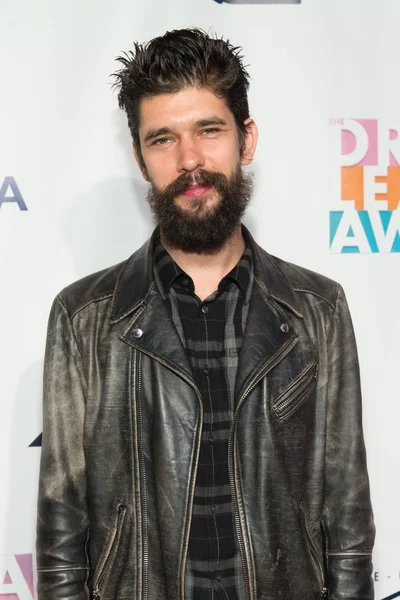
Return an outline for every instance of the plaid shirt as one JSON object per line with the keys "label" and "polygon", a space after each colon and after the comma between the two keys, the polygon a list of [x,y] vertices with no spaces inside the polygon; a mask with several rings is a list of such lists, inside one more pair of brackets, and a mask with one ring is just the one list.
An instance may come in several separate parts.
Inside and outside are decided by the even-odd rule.
{"label": "plaid shirt", "polygon": [[248,246],[237,265],[220,282],[217,290],[202,302],[195,294],[193,281],[173,260],[159,241],[155,243],[154,260],[155,277],[160,293],[169,305],[170,313],[189,359],[195,380],[203,398],[204,420],[195,491],[189,546],[192,594],[193,600],[240,600],[244,597],[242,564],[235,534],[228,469],[228,440],[234,407],[234,390],[239,357],[251,294],[253,278],[253,266],[251,250]]}

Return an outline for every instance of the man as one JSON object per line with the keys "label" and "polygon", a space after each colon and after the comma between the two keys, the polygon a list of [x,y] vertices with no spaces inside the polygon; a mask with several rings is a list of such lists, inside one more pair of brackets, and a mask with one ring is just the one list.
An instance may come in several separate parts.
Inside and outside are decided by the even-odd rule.
{"label": "man", "polygon": [[39,600],[94,598],[104,600],[253,600],[372,599],[371,556],[374,534],[362,431],[359,374],[352,326],[342,288],[326,278],[273,257],[260,248],[240,222],[251,193],[251,179],[241,169],[253,161],[258,131],[248,112],[248,78],[238,49],[197,29],[170,32],[120,58],[122,69],[116,73],[120,106],[126,110],[137,162],[149,186],[149,203],[159,224],[151,239],[125,262],[75,282],[56,298],[50,318],[46,356],[43,445],[40,480],[37,555]]}

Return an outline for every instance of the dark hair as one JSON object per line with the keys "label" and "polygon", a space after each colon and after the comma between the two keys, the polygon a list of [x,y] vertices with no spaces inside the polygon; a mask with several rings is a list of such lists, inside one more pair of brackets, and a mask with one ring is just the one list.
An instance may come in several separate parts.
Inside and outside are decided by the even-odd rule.
{"label": "dark hair", "polygon": [[244,121],[249,117],[249,110],[247,94],[249,83],[249,76],[243,64],[240,47],[235,47],[227,40],[211,36],[197,27],[170,31],[143,44],[134,43],[134,49],[116,59],[124,66],[112,76],[116,79],[115,85],[119,90],[118,99],[120,108],[126,110],[128,122],[134,143],[142,161],[139,137],[139,111],[141,99],[165,93],[175,93],[188,86],[206,87],[225,100],[234,116],[239,136],[240,146],[242,151],[245,131]]}

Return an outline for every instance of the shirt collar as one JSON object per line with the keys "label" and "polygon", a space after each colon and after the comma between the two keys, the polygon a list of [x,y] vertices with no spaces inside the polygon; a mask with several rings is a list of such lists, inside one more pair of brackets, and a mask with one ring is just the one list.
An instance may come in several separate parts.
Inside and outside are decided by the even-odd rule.
{"label": "shirt collar", "polygon": [[[194,285],[192,280],[189,275],[182,270],[167,251],[158,237],[154,241],[154,257],[153,262],[155,279],[161,295],[164,299],[168,296],[171,287],[178,284],[182,285],[189,291],[194,292]],[[234,281],[240,289],[246,304],[250,301],[253,280],[254,276],[253,259],[250,243],[245,230],[243,230],[244,238],[246,246],[244,252],[236,265],[220,282],[218,288],[218,292],[222,292],[226,287],[230,281]]]}
{"label": "shirt collar", "polygon": [[158,237],[154,241],[154,249],[153,260],[155,280],[162,296],[165,300],[171,287],[179,276],[183,275],[190,279],[174,260],[165,248]]}

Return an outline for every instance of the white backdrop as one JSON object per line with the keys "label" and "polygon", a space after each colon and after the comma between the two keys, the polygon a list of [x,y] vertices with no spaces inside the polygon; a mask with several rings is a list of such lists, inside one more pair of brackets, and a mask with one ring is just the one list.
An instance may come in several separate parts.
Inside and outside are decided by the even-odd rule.
{"label": "white backdrop", "polygon": [[123,113],[118,110],[109,75],[117,68],[113,58],[135,41],[145,41],[170,29],[194,25],[225,35],[236,45],[243,46],[252,81],[249,105],[261,132],[254,167],[257,183],[255,197],[244,221],[267,251],[341,281],[347,293],[358,340],[364,392],[364,417],[377,535],[374,563],[377,600],[400,597],[400,455],[398,443],[400,331],[399,300],[400,219],[397,131],[400,127],[400,2],[396,0],[304,0],[301,4],[217,2],[213,0],[2,0],[0,7],[0,253],[2,286],[0,318],[1,345],[0,414],[0,600],[28,600],[35,596],[32,577],[37,482],[40,448],[30,446],[41,432],[41,375],[47,318],[52,299],[61,288],[79,277],[117,262],[130,255],[149,235],[153,226],[145,200],[146,188],[132,159],[129,134]]}

